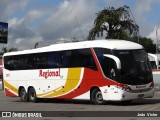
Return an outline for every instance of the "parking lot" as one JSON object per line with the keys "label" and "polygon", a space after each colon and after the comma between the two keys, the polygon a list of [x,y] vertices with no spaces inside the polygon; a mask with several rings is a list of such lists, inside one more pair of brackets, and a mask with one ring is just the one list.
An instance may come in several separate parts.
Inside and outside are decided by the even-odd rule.
{"label": "parking lot", "polygon": [[[62,112],[69,111],[100,111],[98,112],[105,111],[139,111],[140,113],[144,111],[148,111],[152,112],[156,111],[160,111],[160,93],[156,92],[154,97],[150,99],[148,99],[134,100],[131,104],[127,105],[122,105],[121,103],[113,102],[109,102],[104,105],[95,105],[90,102],[91,101],[73,100],[58,100],[52,99],[46,100],[44,99],[37,103],[23,102],[22,103],[18,97],[6,97],[3,91],[0,91],[0,111],[64,111]],[[156,119],[157,119],[157,117],[153,118]],[[58,118],[60,117],[59,115]],[[138,119],[140,118],[135,118]],[[78,117],[80,117],[79,115]],[[116,114],[115,115],[116,117]],[[97,117],[96,118],[97,120]]]}

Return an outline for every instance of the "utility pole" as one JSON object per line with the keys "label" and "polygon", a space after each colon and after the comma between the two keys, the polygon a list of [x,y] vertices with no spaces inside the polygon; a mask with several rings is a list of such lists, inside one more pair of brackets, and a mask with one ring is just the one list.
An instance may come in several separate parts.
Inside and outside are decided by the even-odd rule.
{"label": "utility pole", "polygon": [[160,24],[159,22],[157,29],[156,30],[156,50],[157,62],[157,70],[159,67],[159,60],[158,51],[159,47],[158,49],[159,44],[157,43],[159,43],[158,36],[158,31]]}

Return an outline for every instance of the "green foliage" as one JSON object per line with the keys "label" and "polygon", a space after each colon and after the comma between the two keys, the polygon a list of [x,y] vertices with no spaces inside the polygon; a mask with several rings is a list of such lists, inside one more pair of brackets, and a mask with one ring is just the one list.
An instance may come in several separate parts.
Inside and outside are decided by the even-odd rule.
{"label": "green foliage", "polygon": [[[144,37],[139,37],[139,44],[140,44],[145,48],[147,53],[151,53],[155,54],[156,52],[156,44],[154,44],[152,39]],[[138,43],[138,38],[136,37],[132,37],[134,38],[130,38],[130,42],[131,41]]]}
{"label": "green foliage", "polygon": [[8,49],[7,47],[3,47],[1,53],[0,51],[0,56],[3,56],[4,53],[16,51],[19,49],[15,48],[12,48]]}
{"label": "green foliage", "polygon": [[[106,31],[106,39],[125,39],[129,36],[135,36],[137,33],[139,28],[138,25],[134,24],[133,20],[130,17],[129,7],[128,6],[124,6],[117,9],[113,8],[115,7],[110,7],[101,11],[100,10],[97,14],[97,16],[94,22],[94,26],[90,31],[88,37],[89,40],[91,40],[95,39],[96,35],[98,37],[103,36],[103,31]],[[109,28],[105,28],[105,26],[103,24],[107,22],[109,24]]]}
{"label": "green foliage", "polygon": [[[101,11],[100,11],[96,14],[97,16],[94,22],[94,26],[90,31],[88,36],[88,40],[92,40],[96,38],[97,35],[97,37],[104,36],[103,32],[104,30],[107,34],[106,35],[106,39],[122,39],[132,41],[140,44],[145,48],[148,53],[156,53],[156,46],[150,38],[143,37],[139,37],[139,42],[137,37],[138,35],[139,26],[135,24],[133,20],[130,17],[130,11],[128,6],[124,6],[117,9],[113,8],[115,7],[110,7]],[[107,22],[109,24],[109,28],[105,28],[103,24]]]}

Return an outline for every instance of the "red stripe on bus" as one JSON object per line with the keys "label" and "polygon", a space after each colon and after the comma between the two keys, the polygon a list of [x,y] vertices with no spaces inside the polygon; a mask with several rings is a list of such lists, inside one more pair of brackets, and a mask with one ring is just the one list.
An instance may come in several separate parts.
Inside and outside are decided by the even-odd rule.
{"label": "red stripe on bus", "polygon": [[17,95],[11,92],[5,88],[5,90],[6,96],[15,97],[17,97]]}
{"label": "red stripe on bus", "polygon": [[153,68],[152,72],[160,72],[160,70],[154,70]]}
{"label": "red stripe on bus", "polygon": [[57,97],[60,98],[69,98],[71,99],[79,96],[89,91],[91,91],[89,90],[93,87],[100,87],[108,85],[118,85],[118,83],[114,81],[108,79],[103,76],[105,75],[103,75],[99,64],[96,56],[93,50],[94,49],[91,49],[93,57],[94,57],[94,60],[96,64],[98,70],[94,70],[87,68],[84,69],[83,77],[81,82],[78,88],[77,88],[73,91],[63,96]]}

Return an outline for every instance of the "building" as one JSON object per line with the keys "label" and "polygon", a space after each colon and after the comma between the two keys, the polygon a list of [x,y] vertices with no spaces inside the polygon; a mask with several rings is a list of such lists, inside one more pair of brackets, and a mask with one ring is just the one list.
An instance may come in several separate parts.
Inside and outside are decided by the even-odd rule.
{"label": "building", "polygon": [[0,58],[0,89],[1,91],[3,87],[2,86],[2,58]]}

